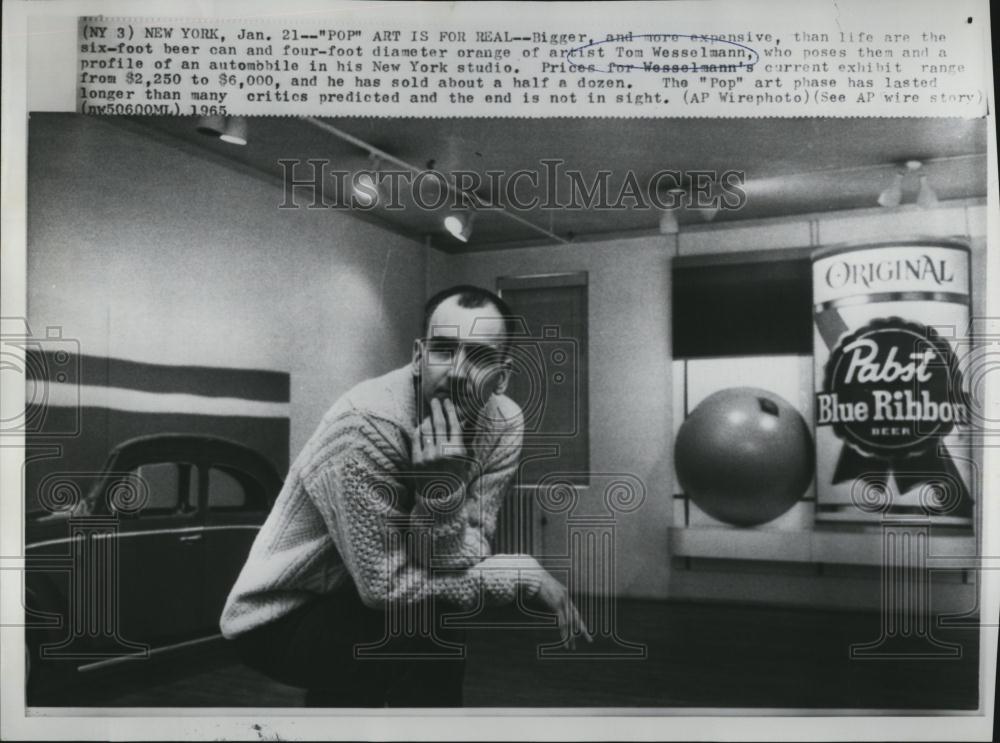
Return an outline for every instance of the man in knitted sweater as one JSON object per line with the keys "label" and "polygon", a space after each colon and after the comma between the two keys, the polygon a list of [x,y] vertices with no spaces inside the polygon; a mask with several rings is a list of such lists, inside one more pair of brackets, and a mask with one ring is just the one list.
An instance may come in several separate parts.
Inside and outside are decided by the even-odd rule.
{"label": "man in knitted sweater", "polygon": [[[234,641],[245,663],[280,681],[308,689],[306,704],[337,706],[461,706],[464,668],[458,634],[437,625],[440,613],[513,602],[519,597],[534,599],[556,614],[565,643],[571,646],[577,636],[590,637],[565,588],[528,555],[492,555],[490,545],[500,504],[515,479],[523,434],[523,418],[519,406],[503,394],[510,371],[508,348],[512,319],[509,308],[498,296],[477,287],[459,286],[436,294],[425,306],[425,336],[415,342],[412,364],[355,386],[331,407],[295,462],[227,600],[220,623],[223,636]],[[392,632],[389,628],[403,622],[410,631]]]}

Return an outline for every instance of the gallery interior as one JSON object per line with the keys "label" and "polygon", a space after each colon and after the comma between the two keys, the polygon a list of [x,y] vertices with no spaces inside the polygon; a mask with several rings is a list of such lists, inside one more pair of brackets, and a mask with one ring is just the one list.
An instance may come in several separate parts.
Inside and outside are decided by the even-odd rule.
{"label": "gallery interior", "polygon": [[[562,649],[551,616],[517,605],[464,614],[466,707],[977,709],[981,466],[975,415],[988,371],[978,319],[986,315],[987,128],[979,119],[503,119],[89,117],[75,114],[31,114],[29,126],[26,337],[29,341],[28,446],[24,475],[29,670],[28,703],[40,707],[299,707],[304,691],[246,667],[219,633],[223,603],[288,471],[329,408],[352,386],[410,363],[430,296],[455,284],[480,286],[503,297],[522,324],[508,394],[525,412],[523,460],[498,516],[493,552],[531,554],[568,587],[595,641]],[[77,544],[99,545],[87,561],[116,561],[114,611],[100,631],[85,625],[97,589],[71,568]],[[144,482],[142,506],[87,518],[79,506],[125,470]]]}

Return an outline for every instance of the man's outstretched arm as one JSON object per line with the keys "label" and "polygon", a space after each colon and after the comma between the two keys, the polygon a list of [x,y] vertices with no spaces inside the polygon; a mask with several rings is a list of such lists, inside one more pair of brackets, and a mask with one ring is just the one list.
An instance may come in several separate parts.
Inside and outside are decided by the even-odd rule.
{"label": "man's outstretched arm", "polygon": [[490,604],[512,603],[521,590],[526,598],[535,597],[556,614],[562,636],[568,647],[573,645],[577,636],[591,637],[565,587],[528,555],[493,555],[462,569],[436,570],[417,561],[413,517],[405,501],[406,489],[396,476],[399,462],[394,462],[394,448],[384,446],[386,440],[371,422],[352,412],[338,420],[324,455],[292,487],[302,487],[318,508],[365,604],[374,608],[418,602],[431,598],[442,599],[468,610],[478,605],[481,595]]}

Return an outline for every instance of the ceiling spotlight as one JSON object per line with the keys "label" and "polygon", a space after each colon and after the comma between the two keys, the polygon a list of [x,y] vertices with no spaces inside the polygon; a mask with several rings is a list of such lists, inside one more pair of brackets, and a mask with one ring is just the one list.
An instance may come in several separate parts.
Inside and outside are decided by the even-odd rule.
{"label": "ceiling spotlight", "polygon": [[[706,222],[712,222],[715,218],[720,210],[721,192],[721,187],[718,182],[713,180],[709,182],[699,181],[693,193],[693,197],[688,207],[700,212],[702,219]],[[681,195],[685,192],[680,191]]]}
{"label": "ceiling spotlight", "polygon": [[206,116],[200,117],[196,126],[196,131],[204,135],[214,137],[220,137],[226,129],[226,121],[224,116],[214,115],[216,116]]}
{"label": "ceiling spotlight", "polygon": [[922,162],[918,160],[909,160],[905,162],[904,169],[897,171],[890,186],[883,190],[879,196],[877,202],[881,207],[896,207],[901,203],[903,196],[903,186],[905,176],[920,170],[922,166]]}
{"label": "ceiling spotlight", "polygon": [[937,194],[929,184],[927,176],[922,174],[920,177],[920,185],[916,203],[923,208],[932,208],[938,205],[939,201]]}
{"label": "ceiling spotlight", "polygon": [[666,209],[662,211],[659,222],[659,233],[663,235],[670,235],[679,233],[679,223],[672,209]]}
{"label": "ceiling spotlight", "polygon": [[659,233],[664,235],[677,234],[679,231],[679,224],[673,208],[680,207],[683,203],[683,198],[687,192],[683,187],[677,186],[666,189],[666,193],[669,198],[668,202],[671,206],[662,210],[659,222]]}
{"label": "ceiling spotlight", "polygon": [[446,217],[444,221],[444,226],[449,233],[461,242],[466,243],[471,235],[474,212],[466,212],[468,213],[451,214]]}
{"label": "ceiling spotlight", "polygon": [[903,190],[903,173],[897,172],[893,177],[892,184],[882,191],[879,196],[877,202],[880,206],[888,208],[899,206],[902,200]]}
{"label": "ceiling spotlight", "polygon": [[230,117],[227,122],[225,129],[218,137],[223,141],[232,144],[243,146],[247,145],[247,120],[243,117]]}
{"label": "ceiling spotlight", "polygon": [[355,199],[361,206],[368,207],[376,205],[382,199],[382,193],[379,183],[381,171],[381,161],[376,155],[369,155],[369,169],[357,172],[353,180],[352,189]]}

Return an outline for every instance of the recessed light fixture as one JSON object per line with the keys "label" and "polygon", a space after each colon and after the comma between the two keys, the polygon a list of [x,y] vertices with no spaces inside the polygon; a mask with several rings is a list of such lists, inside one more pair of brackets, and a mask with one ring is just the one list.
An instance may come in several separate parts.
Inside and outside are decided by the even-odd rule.
{"label": "recessed light fixture", "polygon": [[920,185],[916,203],[923,208],[932,208],[938,205],[939,201],[937,194],[931,186],[926,175],[922,174],[920,177]]}
{"label": "recessed light fixture", "polygon": [[[679,223],[674,212],[674,207],[670,207],[662,210],[659,222],[659,232],[664,235],[677,234],[679,231]],[[671,204],[680,205],[686,192],[684,188],[676,186],[667,189],[666,192],[670,199]]]}
{"label": "recessed light fixture", "polygon": [[370,207],[375,205],[382,199],[382,191],[379,185],[380,176],[382,164],[380,159],[372,153],[368,159],[368,170],[363,170],[356,173],[353,181],[352,188],[355,198],[363,207]]}
{"label": "recessed light fixture", "polygon": [[464,243],[468,242],[468,240],[472,233],[472,225],[474,216],[474,212],[450,213],[444,220],[444,225],[446,230],[457,239]]}
{"label": "recessed light fixture", "polygon": [[880,193],[877,202],[880,206],[889,208],[898,206],[902,202],[903,188],[903,174],[898,172],[893,175],[892,183]]}
{"label": "recessed light fixture", "polygon": [[196,131],[203,135],[216,138],[228,143],[243,146],[247,145],[247,120],[243,117],[227,117],[214,115],[200,117],[196,126]]}
{"label": "recessed light fixture", "polygon": [[243,146],[247,145],[247,120],[243,117],[232,117],[229,118],[225,129],[219,138],[224,141],[231,144]]}
{"label": "recessed light fixture", "polygon": [[[899,206],[902,202],[905,178],[921,170],[923,163],[919,160],[908,160],[894,175],[891,184],[880,193],[877,202],[880,206],[888,208]],[[916,203],[923,208],[930,208],[939,204],[937,194],[929,183],[926,174],[920,173],[920,186]]]}
{"label": "recessed light fixture", "polygon": [[673,210],[669,209],[666,209],[662,211],[659,222],[659,232],[664,235],[677,234],[679,231],[679,224]]}

